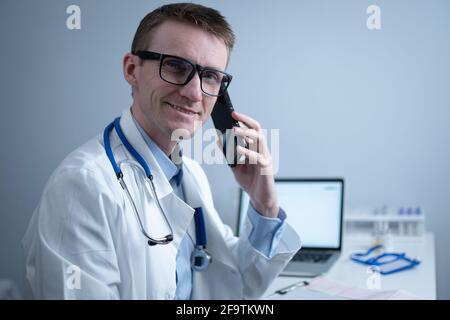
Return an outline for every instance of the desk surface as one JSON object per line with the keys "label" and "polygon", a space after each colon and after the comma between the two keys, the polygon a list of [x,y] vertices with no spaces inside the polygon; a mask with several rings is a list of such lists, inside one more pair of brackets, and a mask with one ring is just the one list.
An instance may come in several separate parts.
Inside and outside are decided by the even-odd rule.
{"label": "desk surface", "polygon": [[[422,262],[417,268],[389,275],[381,275],[380,282],[380,289],[385,290],[402,289],[422,299],[436,299],[436,283],[434,237],[432,233],[426,233],[422,238],[392,237],[388,244],[387,244],[389,251],[406,252],[407,256],[418,259]],[[351,253],[358,251],[364,251],[368,249],[371,244],[372,239],[369,237],[345,237],[343,245],[343,251],[340,257],[329,271],[324,276],[330,279],[362,288],[368,288],[367,283],[372,274],[367,267],[351,261],[349,257]],[[309,278],[291,277],[287,277],[279,276],[272,284],[267,291],[266,295],[273,293],[277,290],[304,279],[306,280]]]}

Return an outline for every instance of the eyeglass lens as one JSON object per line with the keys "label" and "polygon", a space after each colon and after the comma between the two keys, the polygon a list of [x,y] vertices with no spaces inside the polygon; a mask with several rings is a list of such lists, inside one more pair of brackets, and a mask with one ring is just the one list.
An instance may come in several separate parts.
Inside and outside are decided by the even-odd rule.
{"label": "eyeglass lens", "polygon": [[[161,78],[169,83],[182,85],[187,83],[191,74],[193,73],[194,65],[184,60],[172,57],[165,57],[161,63]],[[210,95],[220,95],[227,86],[228,81],[225,73],[207,68],[200,71],[201,87],[202,91]]]}

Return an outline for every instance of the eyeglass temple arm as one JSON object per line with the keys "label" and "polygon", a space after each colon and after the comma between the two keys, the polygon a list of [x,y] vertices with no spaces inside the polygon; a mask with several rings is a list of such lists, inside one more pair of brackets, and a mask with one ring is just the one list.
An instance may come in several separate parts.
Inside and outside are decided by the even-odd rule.
{"label": "eyeglass temple arm", "polygon": [[147,60],[157,60],[161,59],[162,54],[159,54],[154,52],[144,51],[139,50],[131,53],[135,55],[136,55],[142,59]]}

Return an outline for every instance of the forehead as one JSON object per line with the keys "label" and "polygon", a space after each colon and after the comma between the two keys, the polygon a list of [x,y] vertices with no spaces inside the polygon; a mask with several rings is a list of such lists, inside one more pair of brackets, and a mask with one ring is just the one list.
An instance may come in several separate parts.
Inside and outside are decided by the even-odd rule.
{"label": "forehead", "polygon": [[171,20],[167,20],[153,30],[151,37],[149,50],[161,53],[179,56],[201,65],[215,68],[225,70],[228,57],[228,51],[223,40],[207,32],[196,26],[181,22]]}

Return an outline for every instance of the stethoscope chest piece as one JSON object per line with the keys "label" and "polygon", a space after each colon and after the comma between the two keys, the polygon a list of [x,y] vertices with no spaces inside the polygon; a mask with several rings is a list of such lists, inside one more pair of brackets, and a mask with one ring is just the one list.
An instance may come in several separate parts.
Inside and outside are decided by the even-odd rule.
{"label": "stethoscope chest piece", "polygon": [[206,238],[205,224],[203,211],[202,207],[197,207],[199,208],[195,208],[194,216],[196,228],[196,240],[195,247],[191,255],[191,266],[194,271],[203,271],[207,269],[209,265],[212,261],[211,257],[206,250],[207,241]]}
{"label": "stethoscope chest piece", "polygon": [[193,270],[199,272],[201,272],[207,269],[212,260],[211,256],[208,254],[204,247],[198,246],[196,246],[193,251],[191,257],[191,265]]}

